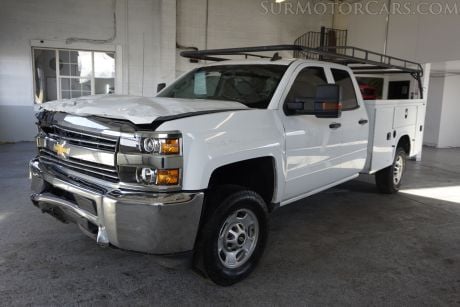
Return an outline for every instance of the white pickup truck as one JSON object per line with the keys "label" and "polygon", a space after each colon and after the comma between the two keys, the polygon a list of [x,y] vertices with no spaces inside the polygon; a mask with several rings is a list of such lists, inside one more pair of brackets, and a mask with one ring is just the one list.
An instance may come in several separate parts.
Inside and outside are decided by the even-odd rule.
{"label": "white pickup truck", "polygon": [[[363,101],[358,84],[350,67],[327,61],[280,58],[277,54],[270,58],[222,61],[210,56],[211,51],[183,54],[194,58],[218,61],[192,70],[151,98],[113,95],[91,96],[45,103],[38,114],[37,157],[29,163],[33,192],[31,199],[37,207],[65,222],[74,222],[100,245],[111,245],[124,249],[162,255],[187,253],[193,256],[193,266],[217,284],[230,285],[248,276],[260,259],[267,242],[269,213],[278,206],[283,206],[357,177],[361,173],[376,174],[377,188],[384,193],[393,193],[399,190],[407,158],[420,154],[426,99]],[[387,74],[403,68],[385,67]],[[274,46],[261,51],[289,49]],[[218,54],[242,54],[238,52],[214,52]],[[370,67],[359,66],[365,73]]]}

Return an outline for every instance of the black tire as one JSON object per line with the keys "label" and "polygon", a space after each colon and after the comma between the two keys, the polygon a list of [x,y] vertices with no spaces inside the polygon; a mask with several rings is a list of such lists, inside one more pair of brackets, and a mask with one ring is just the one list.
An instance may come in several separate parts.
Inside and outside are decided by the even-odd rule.
{"label": "black tire", "polygon": [[[195,248],[194,263],[194,267],[199,270],[215,283],[222,286],[229,286],[244,279],[253,271],[262,255],[266,244],[268,232],[268,214],[267,207],[262,197],[255,192],[233,187],[229,188],[224,189],[220,188],[210,192],[206,197],[205,203],[208,209],[203,217],[204,221]],[[236,255],[243,255],[245,262],[241,261],[238,267],[230,268],[223,263],[224,256],[227,249],[223,250],[222,245],[218,242],[226,242],[225,235],[227,229],[230,230],[234,224],[227,222],[232,218],[238,218],[238,214],[248,214],[245,220],[250,216],[252,220],[257,219],[258,231],[256,237],[254,229],[250,235],[249,228],[254,226],[249,226],[246,236],[242,233],[245,242],[239,242],[240,236],[237,238],[233,236],[235,242],[242,245],[240,248],[248,242],[250,245],[251,254],[240,250]],[[222,250],[219,252],[219,245]],[[235,255],[235,260],[239,257]]]}
{"label": "black tire", "polygon": [[[386,194],[393,194],[399,191],[402,180],[406,166],[406,158],[407,156],[405,150],[402,148],[397,148],[394,159],[393,164],[390,166],[377,172],[375,176],[376,185],[379,191],[380,192]],[[401,174],[398,181],[396,178],[397,176],[395,173],[398,167],[402,167]],[[400,166],[400,161],[402,161],[402,166]]]}

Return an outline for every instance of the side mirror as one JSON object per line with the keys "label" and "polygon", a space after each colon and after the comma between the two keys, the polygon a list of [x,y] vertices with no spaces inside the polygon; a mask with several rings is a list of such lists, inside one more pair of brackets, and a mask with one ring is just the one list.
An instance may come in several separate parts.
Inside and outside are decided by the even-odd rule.
{"label": "side mirror", "polygon": [[315,105],[315,113],[316,117],[321,118],[339,118],[341,115],[342,106],[340,102],[340,87],[335,84],[319,85],[316,90]]}
{"label": "side mirror", "polygon": [[159,92],[166,87],[166,83],[161,83],[157,84],[157,93]]}
{"label": "side mirror", "polygon": [[319,118],[339,118],[341,115],[340,90],[340,86],[333,84],[328,84],[326,85],[321,85],[317,86],[316,90],[316,94],[314,99],[308,99],[309,101],[305,101],[306,99],[296,99],[292,102],[287,102],[287,110],[294,114],[310,115],[314,115]]}

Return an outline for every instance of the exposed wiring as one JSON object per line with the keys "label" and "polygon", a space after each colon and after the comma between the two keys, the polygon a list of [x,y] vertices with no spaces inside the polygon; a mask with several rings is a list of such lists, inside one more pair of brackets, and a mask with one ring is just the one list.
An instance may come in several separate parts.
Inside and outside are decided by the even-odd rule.
{"label": "exposed wiring", "polygon": [[76,42],[84,42],[96,44],[104,44],[113,42],[115,40],[117,32],[117,28],[116,9],[116,0],[112,0],[113,20],[113,33],[111,37],[107,39],[93,39],[87,38],[71,37],[66,39],[66,44],[70,44]]}

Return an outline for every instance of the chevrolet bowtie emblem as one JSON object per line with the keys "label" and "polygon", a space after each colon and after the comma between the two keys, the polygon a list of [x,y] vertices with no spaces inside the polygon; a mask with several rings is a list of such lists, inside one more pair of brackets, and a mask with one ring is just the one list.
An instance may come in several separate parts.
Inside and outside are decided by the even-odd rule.
{"label": "chevrolet bowtie emblem", "polygon": [[62,157],[65,158],[69,154],[70,150],[70,148],[65,147],[65,143],[62,144],[56,143],[53,148],[57,155]]}

